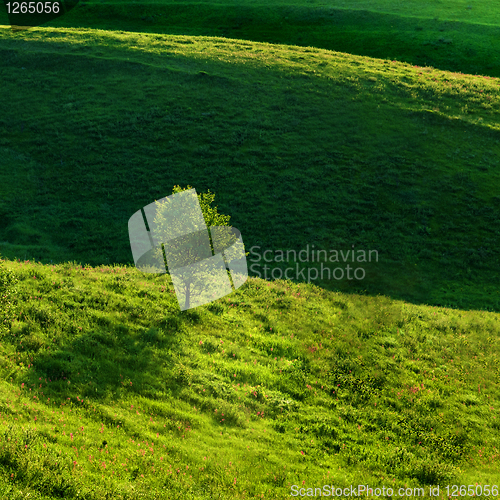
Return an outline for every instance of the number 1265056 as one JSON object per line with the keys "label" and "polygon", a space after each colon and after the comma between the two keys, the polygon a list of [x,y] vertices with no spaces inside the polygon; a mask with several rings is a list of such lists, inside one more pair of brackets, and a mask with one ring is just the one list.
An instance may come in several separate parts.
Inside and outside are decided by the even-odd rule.
{"label": "number 1265056", "polygon": [[60,11],[60,2],[8,2],[6,4],[7,10],[9,14],[48,14],[53,13],[58,14]]}

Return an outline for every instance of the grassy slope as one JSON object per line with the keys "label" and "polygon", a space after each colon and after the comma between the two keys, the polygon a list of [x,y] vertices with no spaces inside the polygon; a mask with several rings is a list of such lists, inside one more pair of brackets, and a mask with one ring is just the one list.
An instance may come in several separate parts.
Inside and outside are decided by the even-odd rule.
{"label": "grassy slope", "polygon": [[[499,310],[495,243],[498,239],[498,81],[419,68],[324,51],[216,39],[41,29],[18,35],[0,33],[0,77],[10,105],[1,108],[1,216],[2,253],[95,263],[130,260],[125,225],[130,214],[179,183],[217,190],[220,211],[231,213],[246,242],[272,248],[302,247],[308,242],[338,248],[343,244],[379,249],[384,260],[370,268],[365,288],[413,300]],[[114,489],[113,498],[138,498],[164,488],[159,498],[286,498],[291,484],[425,485],[429,483],[498,484],[498,314],[420,307],[379,297],[334,294],[309,286],[251,280],[241,291],[208,307],[179,315],[169,282],[128,268],[81,270],[72,265],[54,267],[7,262],[22,277],[17,320],[3,335],[3,398],[1,416],[7,427],[0,458],[8,472],[3,497],[23,498],[21,491],[50,498],[86,490],[89,498],[101,498]],[[154,447],[168,453],[151,468]],[[114,457],[103,472],[100,456]],[[59,474],[47,481],[46,469],[59,469]],[[322,187],[336,185],[335,199]]]}
{"label": "grassy slope", "polygon": [[51,25],[71,27],[91,27],[103,29],[190,35],[216,36],[265,42],[319,47],[353,54],[404,61],[412,64],[432,66],[440,69],[500,77],[499,35],[500,7],[497,3],[484,0],[447,0],[442,2],[415,0],[409,2],[396,0],[382,0],[347,2],[333,0],[324,2],[276,1],[269,2],[242,0],[229,2],[225,0],[215,1],[209,0],[194,2],[160,0],[153,2],[132,2],[91,0],[80,4],[76,10]]}
{"label": "grassy slope", "polygon": [[410,305],[382,297],[350,296],[329,292],[314,286],[250,279],[239,291],[213,304],[180,314],[170,280],[122,267],[82,268],[72,264],[54,266],[8,261],[3,264],[19,276],[17,316],[1,338],[1,420],[4,432],[0,446],[3,498],[23,498],[13,492],[31,493],[30,498],[77,498],[98,499],[113,491],[112,499],[158,498],[171,499],[288,498],[293,484],[315,487],[330,483],[338,487],[361,484],[399,488],[446,484],[499,484],[499,317],[497,313],[459,311]]}
{"label": "grassy slope", "polygon": [[[247,248],[302,250],[308,244],[317,248],[378,250],[380,261],[365,264],[365,280],[319,280],[315,283],[330,289],[365,291],[435,305],[500,311],[497,244],[499,231],[499,84],[496,78],[463,75],[322,50],[211,38],[43,28],[16,34],[0,29],[0,69],[4,99],[1,103],[0,144],[3,157],[0,211],[0,251],[6,257],[36,258],[44,262],[131,263],[126,221],[133,212],[169,193],[173,184],[194,185],[199,191],[214,190],[222,213],[232,214],[231,222],[241,230]],[[254,276],[263,275],[263,267],[252,268]]]}

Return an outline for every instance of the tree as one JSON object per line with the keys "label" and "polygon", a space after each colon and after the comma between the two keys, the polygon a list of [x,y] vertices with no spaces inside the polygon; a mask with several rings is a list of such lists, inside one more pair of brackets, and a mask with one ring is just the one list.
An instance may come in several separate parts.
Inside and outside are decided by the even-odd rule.
{"label": "tree", "polygon": [[176,293],[182,310],[209,302],[232,291],[230,276],[227,271],[224,257],[235,260],[235,256],[241,256],[242,246],[238,231],[228,225],[231,216],[219,214],[216,206],[212,206],[216,196],[212,192],[197,194],[191,186],[184,188],[177,185],[173,189],[173,195],[185,192],[184,196],[172,196],[155,202],[154,218],[152,211],[146,212],[155,246],[154,254],[158,262],[162,259],[176,289]]}

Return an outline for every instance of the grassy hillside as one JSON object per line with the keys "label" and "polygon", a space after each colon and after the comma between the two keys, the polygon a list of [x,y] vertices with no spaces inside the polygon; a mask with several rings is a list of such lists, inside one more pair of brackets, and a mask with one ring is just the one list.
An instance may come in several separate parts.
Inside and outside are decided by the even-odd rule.
{"label": "grassy hillside", "polygon": [[[57,262],[78,261],[83,264],[132,263],[126,221],[137,209],[168,194],[174,184],[193,185],[198,191],[215,190],[221,211],[232,216],[231,223],[241,230],[246,247],[261,252],[280,249],[355,249],[378,250],[378,260],[362,264],[367,276],[362,280],[317,279],[315,283],[330,290],[363,291],[426,304],[500,311],[497,248],[499,229],[499,79],[458,74],[322,50],[202,37],[185,37],[78,29],[40,28],[14,34],[7,27],[0,30],[0,68],[4,98],[0,104],[0,146],[4,160],[0,175],[0,250],[5,257]],[[264,269],[252,259],[253,275],[263,277]],[[328,263],[332,269],[346,263]]]}
{"label": "grassy hillside", "polygon": [[[431,2],[410,1],[306,2],[109,2],[86,1],[51,25],[14,33],[0,16],[0,283],[0,499],[279,499],[290,498],[292,487],[354,486],[426,488],[441,484],[439,499],[451,496],[445,485],[500,485],[499,463],[500,203],[500,79],[498,53],[500,8],[479,0]],[[243,233],[251,278],[237,291],[206,306],[180,312],[169,276],[143,274],[133,267],[127,221],[139,208],[170,194],[175,184],[215,192],[218,209]],[[279,261],[279,251],[377,252],[370,262],[321,262],[329,271],[362,268],[364,279],[313,277],[319,262]],[[273,279],[297,265],[291,280]]]}
{"label": "grassy hillside", "polygon": [[1,268],[13,271],[20,281],[9,301],[17,304],[3,324],[1,343],[1,425],[0,463],[4,471],[0,476],[2,498],[30,498],[197,499],[290,498],[291,485],[313,487],[367,484],[372,487],[413,488],[441,484],[441,499],[447,484],[499,484],[499,314],[417,306],[381,297],[347,295],[326,291],[314,286],[251,279],[235,293],[207,306],[180,313],[170,280],[119,266],[81,268],[75,264],[48,266],[28,262],[6,261]]}
{"label": "grassy hillside", "polygon": [[355,1],[326,0],[322,1],[288,0],[259,1],[249,0],[205,0],[192,2],[160,0],[150,1],[89,0],[80,2],[76,10],[49,25],[61,27],[83,27],[140,32],[223,37],[272,43],[316,47],[359,55],[402,61],[415,65],[431,66],[444,70],[500,77],[499,43],[500,7],[498,3],[485,0],[448,0],[439,2],[423,0],[361,0]]}

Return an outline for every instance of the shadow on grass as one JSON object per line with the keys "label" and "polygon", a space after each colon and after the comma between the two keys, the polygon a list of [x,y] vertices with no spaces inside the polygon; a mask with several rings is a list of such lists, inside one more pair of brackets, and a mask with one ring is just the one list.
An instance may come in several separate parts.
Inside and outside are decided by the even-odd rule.
{"label": "shadow on grass", "polygon": [[479,23],[434,19],[426,19],[362,10],[337,9],[320,6],[280,5],[253,6],[243,5],[171,4],[167,2],[156,5],[117,4],[105,5],[89,2],[50,25],[69,27],[85,27],[114,30],[205,36],[213,36],[252,41],[320,48],[364,56],[402,61],[414,65],[431,66],[448,71],[495,76],[500,76],[500,62],[498,51],[491,43],[497,36],[498,27]]}
{"label": "shadow on grass", "polygon": [[[189,324],[199,321],[199,315],[194,311],[179,312],[167,315],[153,327],[132,328],[124,324],[117,324],[104,328],[96,326],[87,329],[86,333],[74,336],[73,340],[61,340],[59,345],[49,351],[39,351],[33,364],[34,371],[27,380],[27,385],[39,384],[40,380],[50,382],[49,391],[44,394],[59,403],[65,402],[69,396],[74,401],[76,396],[86,400],[99,401],[125,395],[130,392],[146,396],[152,400],[163,399],[167,393],[176,397],[182,389],[185,381],[182,370],[176,363],[179,355],[179,337]],[[20,351],[29,350],[37,346],[21,344]]]}
{"label": "shadow on grass", "polygon": [[[5,142],[11,151],[23,151],[23,158],[12,155],[0,174],[15,185],[11,172],[17,172],[27,194],[7,192],[0,209],[0,250],[7,258],[38,258],[44,263],[74,260],[89,264],[130,263],[131,255],[127,229],[128,218],[139,208],[169,193],[174,184],[193,184],[199,192],[215,190],[220,211],[229,214],[242,233],[247,250],[259,245],[261,251],[283,249],[301,250],[313,244],[328,251],[355,248],[379,251],[379,261],[366,266],[366,278],[360,282],[325,280],[316,282],[325,289],[383,295],[423,304],[500,311],[497,248],[500,229],[498,183],[496,175],[498,131],[455,117],[462,112],[453,108],[447,116],[425,109],[432,106],[465,102],[472,108],[478,95],[473,84],[468,95],[456,99],[425,84],[410,89],[379,76],[384,89],[375,91],[361,69],[350,83],[332,76],[322,79],[290,69],[266,70],[219,62],[176,57],[171,68],[114,59],[99,60],[57,53],[43,54],[19,51],[17,65],[27,69],[30,100],[40,107],[33,110],[30,125],[20,134],[22,109],[14,104],[6,110]],[[4,84],[8,93],[20,92],[12,61],[0,60],[0,64],[14,73]],[[70,95],[65,90],[76,77],[80,82],[92,77],[91,89],[83,86]],[[225,76],[219,83],[198,75],[200,70]],[[137,88],[152,96],[146,108],[142,97],[137,97]],[[51,104],[59,111],[57,119],[44,128],[53,118]],[[60,68],[56,79],[46,67]],[[44,87],[59,96],[55,103]],[[23,42],[25,46],[35,47],[41,42]],[[61,134],[68,138],[61,152]],[[75,107],[79,114],[65,112]]]}

